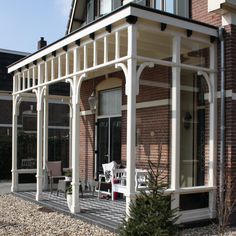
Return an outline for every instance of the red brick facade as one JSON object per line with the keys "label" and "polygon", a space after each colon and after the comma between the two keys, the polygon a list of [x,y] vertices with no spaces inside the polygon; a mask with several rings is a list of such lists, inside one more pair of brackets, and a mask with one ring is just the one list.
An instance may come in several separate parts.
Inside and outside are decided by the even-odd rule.
{"label": "red brick facade", "polygon": [[[137,132],[137,149],[136,147],[137,155],[136,166],[139,168],[147,168],[148,159],[156,163],[158,156],[161,150],[162,168],[168,176],[169,163],[170,123],[170,106],[167,100],[167,104],[159,106],[147,108],[141,108],[136,110],[137,114],[136,122]],[[80,141],[82,149],[81,150],[81,164],[80,162],[81,177],[86,180],[92,179],[94,178],[95,158],[94,150],[95,146],[95,115],[87,115],[81,117],[81,130]],[[155,81],[157,82],[164,83],[169,87],[165,88],[146,86],[141,85],[139,94],[137,97],[137,103],[157,101],[166,99],[170,101],[170,82],[171,68],[161,66],[157,66],[152,69],[145,69],[141,77],[141,80]],[[93,80],[83,82],[81,89],[81,111],[85,111],[89,110],[88,97],[93,93]],[[121,139],[122,146],[121,154],[122,164],[125,165],[126,161],[126,109],[122,113],[122,124]],[[122,105],[126,105],[127,99],[125,93],[125,82],[123,72],[109,74],[109,77],[115,77],[122,78]],[[103,81],[105,77],[95,78],[95,87],[98,83]]]}
{"label": "red brick facade", "polygon": [[218,27],[221,26],[221,17],[219,14],[213,13],[209,13],[208,10],[208,0],[193,0],[189,2],[192,2],[191,10],[192,19],[209,24],[213,25]]}
{"label": "red brick facade", "polygon": [[[236,138],[235,115],[236,115],[234,107],[236,103],[232,97],[228,97],[230,98],[226,98],[225,107],[225,117],[226,121],[225,126],[226,126],[225,133],[225,172],[226,190],[228,193],[228,199],[231,204],[234,200],[235,202],[236,185],[234,184],[236,179]],[[229,25],[224,27],[226,31],[225,38],[225,77],[226,75],[225,88],[227,90],[232,90],[232,92],[235,92],[236,86],[235,78],[236,70],[236,46],[236,25]],[[203,22],[219,27],[222,25],[221,20],[221,15],[214,13],[208,13],[207,4],[208,0],[192,0],[192,18],[199,21]],[[220,149],[220,99],[218,99],[218,146],[217,144],[218,161],[219,163]],[[220,49],[220,45],[218,45],[218,91],[220,91]]]}

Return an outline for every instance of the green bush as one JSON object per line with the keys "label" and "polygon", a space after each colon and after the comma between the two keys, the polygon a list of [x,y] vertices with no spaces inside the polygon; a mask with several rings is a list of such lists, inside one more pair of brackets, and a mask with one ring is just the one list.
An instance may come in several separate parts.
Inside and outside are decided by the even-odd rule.
{"label": "green bush", "polygon": [[152,236],[171,235],[176,235],[178,231],[177,225],[175,223],[178,218],[176,215],[177,209],[171,210],[171,200],[170,196],[166,196],[163,194],[165,189],[167,188],[167,184],[164,182],[165,178],[161,176],[158,166],[158,163],[156,167],[149,161],[149,167],[150,167],[148,180],[149,186],[149,191],[143,191],[138,195],[136,197],[136,201],[130,203],[130,214],[128,220],[124,219],[122,225],[121,225],[119,234],[122,236],[135,236],[148,235]]}

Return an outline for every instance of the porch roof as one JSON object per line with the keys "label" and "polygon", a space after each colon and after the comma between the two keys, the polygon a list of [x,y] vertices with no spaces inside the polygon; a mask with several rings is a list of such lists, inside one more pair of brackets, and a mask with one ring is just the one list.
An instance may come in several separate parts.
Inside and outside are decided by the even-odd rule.
{"label": "porch roof", "polygon": [[161,23],[182,29],[188,30],[212,37],[217,37],[217,28],[213,26],[207,24],[182,17],[178,16],[154,9],[146,7],[133,3],[129,3],[102,17],[79,29],[49,45],[34,53],[12,64],[8,68],[8,72],[11,73],[25,67],[27,68],[29,64],[35,62],[43,61],[45,57],[51,54],[68,46],[72,46],[73,44],[77,44],[79,40],[90,35],[111,25],[115,23],[123,20],[129,16],[133,16],[147,20]]}

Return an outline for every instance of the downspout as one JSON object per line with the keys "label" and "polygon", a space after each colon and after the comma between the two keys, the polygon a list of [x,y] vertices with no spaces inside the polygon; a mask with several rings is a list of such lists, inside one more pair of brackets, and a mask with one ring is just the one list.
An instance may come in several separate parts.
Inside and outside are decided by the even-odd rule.
{"label": "downspout", "polygon": [[221,119],[220,128],[221,133],[220,134],[220,163],[219,167],[220,171],[219,188],[219,200],[220,206],[224,206],[225,178],[225,37],[225,30],[222,26],[219,29],[219,35],[221,54],[221,93],[220,91],[221,97],[221,107],[220,111],[221,115],[220,114]]}

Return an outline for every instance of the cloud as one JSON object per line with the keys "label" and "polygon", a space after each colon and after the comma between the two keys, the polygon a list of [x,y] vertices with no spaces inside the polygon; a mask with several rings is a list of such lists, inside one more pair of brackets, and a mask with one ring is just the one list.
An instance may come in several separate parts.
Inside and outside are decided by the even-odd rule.
{"label": "cloud", "polygon": [[69,15],[71,6],[72,0],[54,0],[55,4],[55,5],[58,9],[60,13],[63,17],[68,17]]}

